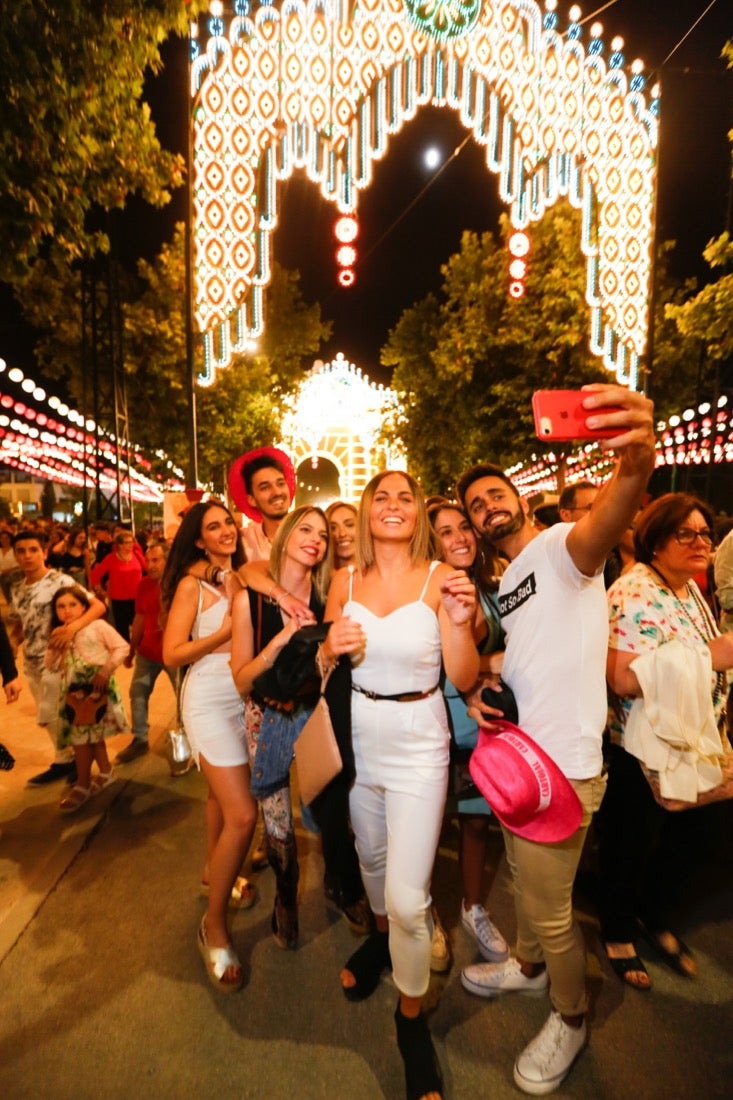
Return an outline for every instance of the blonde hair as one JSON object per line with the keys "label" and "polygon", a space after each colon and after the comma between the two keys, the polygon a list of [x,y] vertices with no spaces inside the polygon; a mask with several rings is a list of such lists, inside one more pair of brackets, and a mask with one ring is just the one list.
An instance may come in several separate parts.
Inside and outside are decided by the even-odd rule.
{"label": "blonde hair", "polygon": [[330,528],[326,514],[319,506],[305,504],[291,511],[280,523],[273,539],[269,562],[269,572],[276,583],[280,584],[282,570],[287,544],[291,534],[307,514],[316,513],[323,519],[327,536],[327,548],[323,560],[311,569],[311,582],[321,602],[325,602],[333,567],[332,552],[332,541],[330,535]]}
{"label": "blonde hair", "polygon": [[419,483],[406,471],[386,470],[376,475],[367,485],[362,496],[357,515],[357,524],[358,534],[356,546],[356,559],[359,570],[363,573],[374,563],[374,546],[370,526],[370,513],[375,495],[382,481],[390,475],[396,475],[404,479],[411,491],[417,506],[417,516],[415,530],[409,544],[410,559],[413,565],[432,560],[433,534],[429,521],[423,493]]}

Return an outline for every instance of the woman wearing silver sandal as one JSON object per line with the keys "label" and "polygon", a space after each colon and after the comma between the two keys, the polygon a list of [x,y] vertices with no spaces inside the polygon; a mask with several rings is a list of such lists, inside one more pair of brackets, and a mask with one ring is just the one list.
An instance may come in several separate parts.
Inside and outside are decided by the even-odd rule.
{"label": "woman wearing silver sandal", "polygon": [[[230,572],[244,561],[236,524],[228,508],[215,500],[195,504],[186,513],[172,545],[162,582],[162,606],[169,611],[162,644],[165,665],[173,667],[189,666],[182,690],[182,716],[196,761],[207,781],[206,823],[209,888],[207,908],[196,939],[211,983],[223,993],[239,990],[244,979],[241,965],[231,946],[226,915],[234,885],[254,832],[257,809],[250,791],[249,757],[244,722],[244,705],[232,680],[229,665],[231,642],[230,584],[240,585]],[[188,572],[198,560],[207,560],[214,570],[215,584],[202,581]]]}
{"label": "woman wearing silver sandal", "polygon": [[346,569],[336,574],[329,593],[325,618],[334,622],[320,651],[321,664],[330,665],[344,652],[353,656],[352,733],[357,773],[349,804],[363,879],[378,928],[350,958],[340,976],[346,997],[356,1001],[374,992],[383,971],[391,966],[400,995],[395,1015],[398,1047],[404,1062],[408,1100],[435,1100],[443,1094],[440,1069],[420,1004],[429,982],[431,946],[430,882],[440,829],[448,779],[449,729],[439,682],[441,658],[458,689],[472,687],[480,667],[472,630],[476,591],[466,574],[430,560],[431,534],[422,492],[415,480],[405,473],[385,471],[373,478],[364,492],[358,514],[357,571]]}

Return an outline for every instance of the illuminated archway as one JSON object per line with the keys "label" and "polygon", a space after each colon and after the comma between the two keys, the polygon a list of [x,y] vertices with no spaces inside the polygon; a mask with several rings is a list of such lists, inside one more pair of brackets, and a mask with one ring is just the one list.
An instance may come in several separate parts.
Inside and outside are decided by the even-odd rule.
{"label": "illuminated archway", "polygon": [[357,504],[368,481],[380,470],[386,468],[405,468],[403,455],[393,452],[381,437],[382,428],[390,417],[399,414],[399,401],[394,391],[382,385],[371,382],[355,364],[348,362],[340,352],[328,365],[318,362],[306,376],[288,403],[282,426],[283,435],[282,444],[299,473],[304,466],[317,467],[322,458],[331,463],[338,475],[338,498]]}
{"label": "illuminated archway", "polygon": [[561,33],[553,0],[506,0],[286,0],[279,6],[255,0],[234,0],[232,18],[225,22],[221,0],[212,0],[207,41],[192,41],[194,270],[196,323],[203,337],[205,369],[199,380],[205,386],[263,326],[263,291],[270,279],[271,235],[278,223],[278,185],[300,167],[344,213],[356,209],[359,190],[370,185],[372,162],[386,154],[390,137],[425,104],[452,107],[486,152],[487,167],[499,176],[500,195],[518,229],[537,219],[563,195],[583,212],[580,246],[587,261],[587,296],[592,312],[590,347],[620,379],[634,386],[647,337],[659,101],[646,97],[640,63],[626,71],[618,40],[606,60],[600,26],[595,24],[585,45],[578,7],[571,9],[571,22]]}

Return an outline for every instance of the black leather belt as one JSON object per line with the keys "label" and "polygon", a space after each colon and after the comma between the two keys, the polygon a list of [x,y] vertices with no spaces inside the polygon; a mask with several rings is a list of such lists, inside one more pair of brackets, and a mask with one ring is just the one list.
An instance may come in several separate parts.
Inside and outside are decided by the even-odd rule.
{"label": "black leather belt", "polygon": [[388,695],[383,695],[363,688],[357,685],[352,683],[352,690],[364,695],[373,700],[380,700],[403,702],[417,701],[427,698],[436,692],[439,688],[439,684],[426,691],[419,692],[415,691]]}

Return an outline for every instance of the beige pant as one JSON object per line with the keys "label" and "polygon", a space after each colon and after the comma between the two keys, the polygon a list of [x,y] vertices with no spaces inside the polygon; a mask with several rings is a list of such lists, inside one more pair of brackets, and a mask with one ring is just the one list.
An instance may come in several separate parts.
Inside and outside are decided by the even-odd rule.
{"label": "beige pant", "polygon": [[[43,726],[51,741],[54,751],[54,763],[71,763],[75,759],[72,747],[59,748],[57,744],[59,723],[57,711],[59,703],[56,703],[56,708],[52,707],[53,714],[42,713]],[[24,667],[24,674],[30,690],[38,707],[43,703],[47,703],[45,696],[41,670],[31,667],[26,663]],[[50,708],[46,705],[43,709],[47,713]]]}
{"label": "beige pant", "polygon": [[606,788],[606,775],[601,775],[588,780],[570,780],[583,806],[581,825],[571,837],[561,842],[542,844],[522,838],[503,828],[507,857],[513,879],[518,931],[516,953],[520,960],[532,963],[546,963],[550,981],[550,997],[554,1008],[563,1015],[573,1016],[585,1013],[587,1006],[584,939],[573,916],[572,903],[573,885],[588,828],[593,814],[600,806]]}

